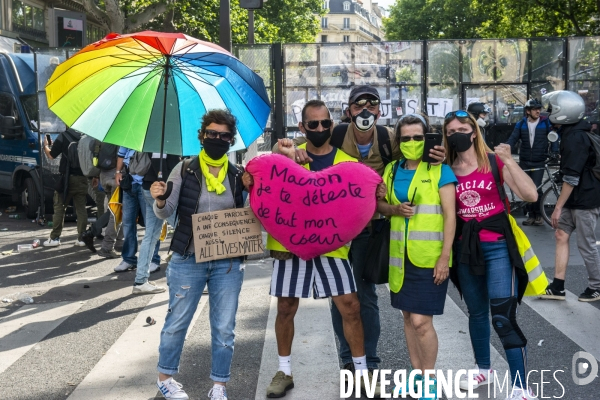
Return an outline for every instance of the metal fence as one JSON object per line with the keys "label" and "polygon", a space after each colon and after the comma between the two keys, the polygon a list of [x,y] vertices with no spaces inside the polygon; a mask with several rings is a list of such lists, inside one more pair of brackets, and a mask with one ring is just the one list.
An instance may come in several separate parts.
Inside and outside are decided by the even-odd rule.
{"label": "metal fence", "polygon": [[[382,99],[380,124],[392,126],[400,115],[418,110],[428,114],[434,126],[440,126],[447,111],[465,109],[469,103],[481,100],[492,108],[487,142],[494,144],[504,141],[516,122],[524,116],[523,106],[527,99],[534,97],[540,99],[543,94],[555,90],[568,89],[578,92],[586,102],[586,117],[594,122],[598,120],[600,93],[600,37],[580,37],[576,38],[543,38],[487,40],[414,41],[398,42],[246,45],[234,46],[234,54],[263,78],[272,100],[273,108],[267,131],[273,139],[295,135],[303,106],[309,99],[320,99],[326,102],[335,120],[339,121],[347,103],[352,86],[366,84],[377,87]],[[258,145],[265,149],[271,145],[268,138],[262,138]]]}

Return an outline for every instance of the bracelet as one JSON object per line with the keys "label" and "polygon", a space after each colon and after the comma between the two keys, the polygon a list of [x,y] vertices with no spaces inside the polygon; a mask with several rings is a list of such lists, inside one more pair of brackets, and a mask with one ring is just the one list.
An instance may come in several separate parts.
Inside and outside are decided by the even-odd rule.
{"label": "bracelet", "polygon": [[116,172],[115,170],[115,174],[120,174],[123,172],[121,170],[117,170]]}

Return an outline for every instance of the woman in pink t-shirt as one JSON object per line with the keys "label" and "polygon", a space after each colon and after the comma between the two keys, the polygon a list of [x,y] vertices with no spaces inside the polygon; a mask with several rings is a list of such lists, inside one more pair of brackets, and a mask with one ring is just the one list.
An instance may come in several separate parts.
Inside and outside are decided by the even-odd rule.
{"label": "woman in pink t-shirt", "polygon": [[[495,165],[511,189],[523,200],[534,202],[537,198],[536,188],[530,177],[524,173],[512,158],[509,145],[501,144],[495,148],[496,155],[486,146],[475,119],[465,111],[447,113],[443,126],[444,140],[449,164],[457,177],[456,196],[458,214],[455,253],[458,261],[451,270],[451,278],[463,296],[469,310],[469,331],[478,369],[474,387],[491,384],[494,380],[490,359],[490,329],[489,314],[491,309],[492,323],[503,344],[512,376],[513,390],[508,395],[508,399],[528,400],[537,398],[526,385],[526,339],[516,322],[516,310],[527,285],[527,274],[519,255],[492,170]],[[468,389],[469,381],[461,381],[461,388]]]}

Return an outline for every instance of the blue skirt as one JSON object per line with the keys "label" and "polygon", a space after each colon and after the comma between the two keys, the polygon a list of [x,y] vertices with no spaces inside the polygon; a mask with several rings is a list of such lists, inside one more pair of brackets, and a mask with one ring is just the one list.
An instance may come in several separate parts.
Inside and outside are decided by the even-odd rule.
{"label": "blue skirt", "polygon": [[411,263],[407,256],[405,256],[404,265],[405,274],[403,285],[399,293],[390,292],[392,307],[409,312],[422,315],[442,315],[444,308],[449,278],[440,285],[434,284],[433,272],[433,268],[420,268]]}

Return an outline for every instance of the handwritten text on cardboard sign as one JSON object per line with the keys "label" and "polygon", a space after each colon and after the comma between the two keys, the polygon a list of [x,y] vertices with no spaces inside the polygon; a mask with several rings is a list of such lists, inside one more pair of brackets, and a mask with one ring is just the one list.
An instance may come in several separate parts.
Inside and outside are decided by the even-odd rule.
{"label": "handwritten text on cardboard sign", "polygon": [[192,220],[194,236],[194,246],[196,262],[201,262],[263,253],[264,249],[260,222],[254,215],[250,208],[239,208],[196,214],[192,215]]}

